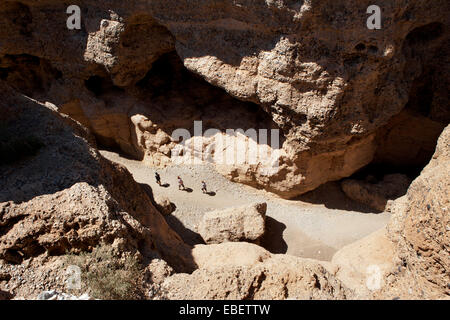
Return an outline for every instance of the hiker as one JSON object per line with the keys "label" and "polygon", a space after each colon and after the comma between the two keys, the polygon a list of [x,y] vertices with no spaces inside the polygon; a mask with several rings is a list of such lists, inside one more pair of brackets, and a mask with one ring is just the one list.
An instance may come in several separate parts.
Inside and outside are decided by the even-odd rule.
{"label": "hiker", "polygon": [[185,190],[185,187],[183,181],[180,176],[177,177],[178,179],[179,190]]}
{"label": "hiker", "polygon": [[202,180],[201,182],[202,184],[202,191],[204,194],[207,193],[207,189],[206,182]]}
{"label": "hiker", "polygon": [[161,178],[159,174],[157,173],[159,172],[155,172],[155,178],[158,185],[161,186]]}

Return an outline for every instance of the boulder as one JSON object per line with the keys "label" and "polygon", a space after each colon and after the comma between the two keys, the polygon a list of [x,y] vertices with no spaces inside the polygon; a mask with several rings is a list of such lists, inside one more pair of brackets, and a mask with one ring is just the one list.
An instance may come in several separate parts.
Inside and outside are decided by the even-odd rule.
{"label": "boulder", "polygon": [[395,246],[388,237],[386,228],[382,228],[366,237],[344,247],[334,254],[331,262],[337,270],[336,277],[349,288],[353,290],[361,298],[368,298],[373,292],[381,290],[384,287],[389,285],[391,278],[387,277],[392,273],[396,272],[398,267],[401,266],[401,261],[396,255]]}
{"label": "boulder", "polygon": [[211,243],[234,242],[245,241],[249,242],[256,241],[261,238],[265,231],[265,215],[267,207],[267,203],[259,203],[256,204],[222,210],[217,210],[207,213],[204,215],[199,227],[199,232],[205,242],[209,244]]}
{"label": "boulder", "polygon": [[376,179],[357,180],[353,179],[345,179],[341,182],[341,186],[344,193],[351,199],[364,204],[378,211],[384,211],[389,200],[394,200],[404,195],[406,192],[411,181],[406,175],[400,174],[389,174],[384,176],[383,181],[376,181]]}
{"label": "boulder", "polygon": [[[65,12],[67,6],[55,0],[40,2],[27,0],[19,2],[9,1],[0,8],[1,37],[0,61],[3,79],[23,93],[37,99],[42,95],[92,131],[103,145],[122,149],[126,153],[152,166],[165,166],[171,162],[171,151],[175,143],[168,140],[174,130],[181,128],[191,133],[194,120],[201,120],[224,133],[228,129],[278,129],[280,133],[279,146],[272,146],[278,155],[266,164],[243,161],[219,166],[220,172],[231,180],[267,190],[286,198],[293,198],[325,183],[348,177],[377,158],[394,163],[406,161],[421,162],[432,152],[434,140],[442,124],[446,125],[450,119],[447,96],[449,65],[442,57],[448,55],[447,1],[403,0],[383,3],[383,32],[374,32],[365,26],[366,11],[370,3],[358,1],[245,1],[237,3],[231,0],[179,1],[154,0],[150,2],[141,0],[132,5],[119,0],[97,1],[80,0],[78,4],[86,10],[82,17],[84,30],[75,37],[65,24],[65,19],[53,19],[55,12]],[[421,115],[412,123],[407,119],[393,120],[404,108]],[[146,127],[146,120],[136,125],[135,115],[141,115],[155,127]],[[259,146],[268,146],[262,139],[258,139]]]}
{"label": "boulder", "polygon": [[194,255],[199,265],[199,269],[190,274],[176,274],[166,279],[162,286],[166,293],[165,298],[170,299],[207,300],[211,299],[228,300],[245,300],[249,299],[264,300],[295,299],[303,300],[318,299],[344,299],[352,297],[352,293],[321,264],[311,260],[285,255],[273,255],[264,249],[250,243],[223,243],[216,245],[197,246],[194,250]]}
{"label": "boulder", "polygon": [[267,250],[257,245],[245,242],[228,242],[220,244],[197,245],[193,248],[192,253],[193,258],[198,268],[211,270],[222,267],[235,267],[237,266],[250,267],[256,264],[264,261],[268,259],[272,256]]}

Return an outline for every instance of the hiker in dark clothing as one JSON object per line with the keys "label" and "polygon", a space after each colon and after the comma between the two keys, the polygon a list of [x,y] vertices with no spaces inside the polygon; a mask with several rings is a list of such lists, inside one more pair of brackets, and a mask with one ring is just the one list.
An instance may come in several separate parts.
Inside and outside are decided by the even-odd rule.
{"label": "hiker in dark clothing", "polygon": [[155,172],[155,178],[158,185],[161,186],[161,178],[159,174],[157,173],[159,172]]}
{"label": "hiker in dark clothing", "polygon": [[202,191],[204,194],[207,193],[207,189],[206,182],[205,181],[201,181],[202,185]]}
{"label": "hiker in dark clothing", "polygon": [[178,180],[179,190],[185,190],[184,182],[183,181],[179,175],[177,178]]}

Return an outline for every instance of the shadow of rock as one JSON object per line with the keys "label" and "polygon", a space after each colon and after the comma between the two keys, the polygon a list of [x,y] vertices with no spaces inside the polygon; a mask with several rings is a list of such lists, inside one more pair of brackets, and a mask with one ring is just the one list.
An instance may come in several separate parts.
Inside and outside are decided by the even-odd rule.
{"label": "shadow of rock", "polygon": [[3,300],[10,300],[14,297],[11,293],[6,291],[0,290],[0,301]]}
{"label": "shadow of rock", "polygon": [[271,217],[266,216],[266,230],[264,236],[260,240],[260,245],[272,253],[277,254],[286,254],[288,247],[287,243],[283,240],[283,233],[286,228],[286,225],[278,221]]}
{"label": "shadow of rock", "polygon": [[342,190],[338,182],[329,182],[325,184],[314,190],[304,194],[294,199],[297,200],[313,204],[323,204],[326,208],[333,209],[349,211],[354,211],[364,213],[382,213],[379,211],[361,203],[355,201],[347,197]]}
{"label": "shadow of rock", "polygon": [[177,209],[176,205],[172,202],[163,202],[157,203],[159,202],[155,200],[153,193],[153,191],[149,185],[144,183],[139,183],[139,184],[149,197],[153,205],[163,216],[165,216],[169,215]]}
{"label": "shadow of rock", "polygon": [[192,230],[185,227],[184,225],[176,216],[172,215],[166,215],[165,219],[167,223],[182,239],[185,243],[191,246],[193,246],[199,244],[205,244],[205,243],[202,237],[196,232],[192,231]]}

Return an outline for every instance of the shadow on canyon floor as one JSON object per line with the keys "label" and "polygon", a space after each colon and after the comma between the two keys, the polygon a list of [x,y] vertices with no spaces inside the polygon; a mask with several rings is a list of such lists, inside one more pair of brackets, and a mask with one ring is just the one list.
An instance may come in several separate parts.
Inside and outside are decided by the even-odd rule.
{"label": "shadow on canyon floor", "polygon": [[288,251],[288,246],[284,239],[283,234],[284,230],[286,229],[286,225],[269,216],[266,216],[266,231],[260,241],[260,245],[272,253],[277,254],[284,254]]}
{"label": "shadow on canyon floor", "polygon": [[[163,214],[164,218],[169,226],[179,235],[185,243],[191,246],[198,244],[204,244],[202,237],[196,232],[186,227],[178,218],[171,214]],[[140,183],[140,185],[146,192],[149,196],[154,206],[158,208],[158,206],[155,201],[153,191],[150,185],[144,183]],[[171,201],[172,210],[175,211],[177,206]]]}
{"label": "shadow on canyon floor", "polygon": [[349,211],[354,211],[364,213],[381,213],[381,212],[361,203],[355,201],[347,197],[343,192],[340,187],[339,182],[329,182],[314,190],[304,194],[294,199],[300,201],[313,204],[322,205],[329,209],[335,209]]}
{"label": "shadow on canyon floor", "polygon": [[184,242],[189,245],[192,246],[199,244],[206,244],[200,234],[186,227],[183,223],[183,222],[173,215],[168,215],[164,217],[166,221],[171,228],[180,235]]}

